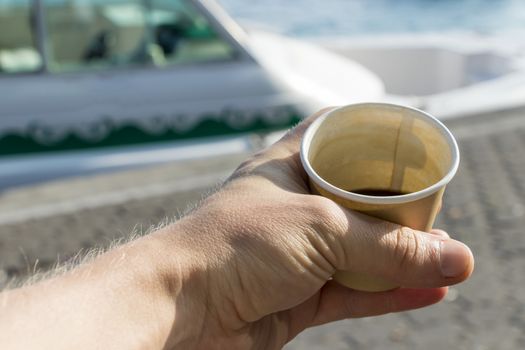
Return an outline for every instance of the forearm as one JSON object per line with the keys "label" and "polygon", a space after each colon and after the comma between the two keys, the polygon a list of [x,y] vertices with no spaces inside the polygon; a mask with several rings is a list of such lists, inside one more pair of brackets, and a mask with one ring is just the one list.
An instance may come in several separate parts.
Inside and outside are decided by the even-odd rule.
{"label": "forearm", "polygon": [[[57,349],[87,349],[102,348],[106,349],[163,348],[167,345],[171,348],[177,343],[183,342],[190,331],[185,331],[185,321],[179,321],[182,314],[178,312],[179,295],[182,289],[183,277],[178,272],[189,268],[180,266],[185,261],[184,254],[177,255],[177,250],[171,250],[172,254],[166,254],[165,241],[159,238],[162,234],[167,236],[168,232],[161,233],[139,239],[102,255],[90,263],[81,266],[60,276],[24,288],[3,292],[0,296],[0,344],[6,349],[50,348]],[[176,336],[172,335],[174,327],[180,328]]]}

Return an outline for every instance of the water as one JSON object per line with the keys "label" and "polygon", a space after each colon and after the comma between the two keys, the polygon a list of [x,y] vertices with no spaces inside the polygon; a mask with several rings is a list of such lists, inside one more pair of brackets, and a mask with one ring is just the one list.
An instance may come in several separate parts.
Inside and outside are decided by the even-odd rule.
{"label": "water", "polygon": [[231,15],[242,22],[258,22],[284,34],[295,36],[352,35],[362,35],[396,33],[459,31],[471,31],[490,34],[512,33],[516,35],[516,39],[525,41],[525,0],[519,0],[259,0],[255,1],[237,0],[218,0]]}

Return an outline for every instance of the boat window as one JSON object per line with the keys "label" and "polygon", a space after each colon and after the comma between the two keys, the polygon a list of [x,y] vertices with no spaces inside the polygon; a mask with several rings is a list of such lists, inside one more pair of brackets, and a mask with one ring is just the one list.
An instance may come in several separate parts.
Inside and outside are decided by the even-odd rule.
{"label": "boat window", "polygon": [[31,4],[32,0],[2,0],[0,3],[0,74],[5,73],[31,72],[39,70],[42,64],[42,60],[37,47],[36,28]]}
{"label": "boat window", "polygon": [[48,41],[47,45],[49,70],[57,72],[91,69],[104,69],[109,67],[148,64],[162,65],[230,59],[234,57],[234,49],[217,35],[209,22],[190,1],[182,0],[44,0],[47,33]]}
{"label": "boat window", "polygon": [[49,71],[72,71],[88,69],[95,69],[126,65],[137,64],[150,61],[152,53],[148,44],[146,25],[146,18],[141,0],[44,0],[45,8],[45,24],[47,29],[49,62]]}
{"label": "boat window", "polygon": [[159,47],[162,58],[168,63],[181,63],[226,60],[234,58],[236,52],[231,45],[219,36],[207,18],[201,13],[190,0],[149,0],[149,23],[153,32],[155,46]]}

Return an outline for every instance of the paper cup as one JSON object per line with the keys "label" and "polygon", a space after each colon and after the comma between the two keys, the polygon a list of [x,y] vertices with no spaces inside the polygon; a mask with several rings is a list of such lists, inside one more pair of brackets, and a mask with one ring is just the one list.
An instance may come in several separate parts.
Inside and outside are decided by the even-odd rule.
{"label": "paper cup", "polygon": [[[300,152],[303,166],[309,177],[312,192],[329,198],[347,208],[422,231],[430,231],[440,207],[445,187],[455,175],[459,165],[459,150],[455,139],[448,129],[437,119],[425,112],[409,107],[383,103],[361,103],[338,108],[328,112],[316,120],[307,130],[303,138]],[[334,280],[350,288],[366,291],[383,291],[398,287],[393,283],[371,276],[348,271],[336,271]],[[369,193],[371,189],[380,194],[384,191],[403,193],[399,195],[367,195],[356,192]]]}

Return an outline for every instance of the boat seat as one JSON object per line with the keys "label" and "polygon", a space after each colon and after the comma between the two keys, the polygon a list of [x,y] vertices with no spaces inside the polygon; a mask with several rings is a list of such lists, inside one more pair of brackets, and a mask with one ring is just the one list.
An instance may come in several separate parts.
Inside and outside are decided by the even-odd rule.
{"label": "boat seat", "polygon": [[9,7],[0,11],[0,72],[21,72],[34,71],[39,69],[42,63],[41,58],[36,47],[32,32],[29,9],[22,7]]}
{"label": "boat seat", "polygon": [[21,72],[31,72],[36,71],[42,66],[42,61],[38,51],[32,48],[28,47],[26,48],[21,48],[9,50],[0,50],[0,72],[6,72],[10,73]]}

